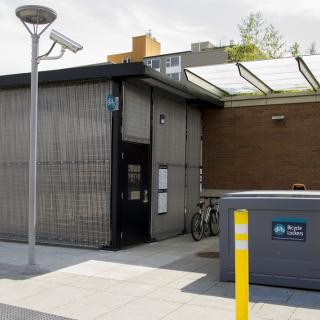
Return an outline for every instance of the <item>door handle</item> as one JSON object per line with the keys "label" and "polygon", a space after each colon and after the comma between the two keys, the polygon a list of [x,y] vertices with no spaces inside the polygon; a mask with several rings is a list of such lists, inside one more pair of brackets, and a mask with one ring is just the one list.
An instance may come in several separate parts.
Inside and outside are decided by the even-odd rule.
{"label": "door handle", "polygon": [[149,202],[148,195],[148,191],[146,188],[144,191],[143,199],[143,203],[148,203]]}

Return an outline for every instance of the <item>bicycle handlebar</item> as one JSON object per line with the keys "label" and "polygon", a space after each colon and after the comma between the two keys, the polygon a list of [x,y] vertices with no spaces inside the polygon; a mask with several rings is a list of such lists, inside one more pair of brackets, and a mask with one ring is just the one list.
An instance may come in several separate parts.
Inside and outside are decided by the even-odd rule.
{"label": "bicycle handlebar", "polygon": [[205,199],[220,199],[220,197],[210,196],[200,196],[200,198]]}

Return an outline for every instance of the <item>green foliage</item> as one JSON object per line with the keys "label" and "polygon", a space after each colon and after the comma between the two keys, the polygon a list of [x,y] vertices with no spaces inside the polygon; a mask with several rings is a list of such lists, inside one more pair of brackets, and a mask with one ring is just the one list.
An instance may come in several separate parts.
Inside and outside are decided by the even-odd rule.
{"label": "green foliage", "polygon": [[275,27],[271,24],[269,24],[265,29],[262,41],[260,45],[262,50],[268,57],[273,58],[278,58],[283,57],[284,53],[284,48],[285,42],[281,39],[283,39],[282,35],[280,35],[279,31],[275,29]]}
{"label": "green foliage", "polygon": [[264,23],[261,12],[256,12],[258,13],[251,13],[249,16],[242,19],[242,24],[238,25],[242,42],[242,44],[246,45],[247,44],[253,44],[257,46],[258,46],[261,41],[261,31],[263,27]]}
{"label": "green foliage", "polygon": [[256,45],[249,43],[247,44],[240,44],[229,47],[228,46],[225,50],[228,55],[228,62],[237,62],[246,61],[259,60],[268,59],[268,55],[267,57]]}
{"label": "green foliage", "polygon": [[263,18],[261,12],[252,13],[242,20],[242,24],[238,25],[241,39],[241,44],[225,49],[228,54],[228,59],[230,62],[239,61],[243,61],[263,59],[274,58],[278,58],[284,56],[284,48],[285,42],[281,39],[284,39],[272,24],[267,24]]}
{"label": "green foliage", "polygon": [[295,42],[294,43],[289,49],[290,54],[294,57],[296,57],[300,55],[300,47],[299,43]]}
{"label": "green foliage", "polygon": [[[241,20],[241,24],[238,25],[241,40],[240,44],[229,47],[225,49],[228,55],[228,61],[231,62],[246,61],[264,59],[282,58],[285,53],[289,54],[294,57],[301,55],[300,45],[296,41],[287,51],[285,48],[285,42],[282,35],[280,33],[273,25],[266,22],[260,12],[251,13],[246,17]],[[313,41],[310,46],[306,51],[306,53],[312,55],[317,54],[316,45]]]}

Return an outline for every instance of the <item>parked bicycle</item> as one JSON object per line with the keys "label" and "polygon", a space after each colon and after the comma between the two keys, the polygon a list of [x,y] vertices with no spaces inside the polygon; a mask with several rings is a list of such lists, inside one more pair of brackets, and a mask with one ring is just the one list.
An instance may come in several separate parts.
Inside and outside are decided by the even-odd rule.
{"label": "parked bicycle", "polygon": [[192,218],[191,223],[191,232],[192,236],[195,241],[200,241],[204,235],[207,236],[211,235],[214,236],[218,235],[220,230],[219,208],[218,199],[217,197],[204,197],[204,199],[209,199],[209,203],[206,208],[204,208],[205,204],[203,201],[197,204],[199,208],[199,212],[195,213]]}

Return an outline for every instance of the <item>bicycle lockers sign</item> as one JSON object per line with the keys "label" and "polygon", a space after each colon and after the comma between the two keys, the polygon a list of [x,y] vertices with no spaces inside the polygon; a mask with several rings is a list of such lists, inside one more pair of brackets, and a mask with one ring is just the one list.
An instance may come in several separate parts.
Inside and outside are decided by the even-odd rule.
{"label": "bicycle lockers sign", "polygon": [[300,241],[306,241],[306,219],[298,218],[273,218],[272,221],[272,240],[279,240]]}

